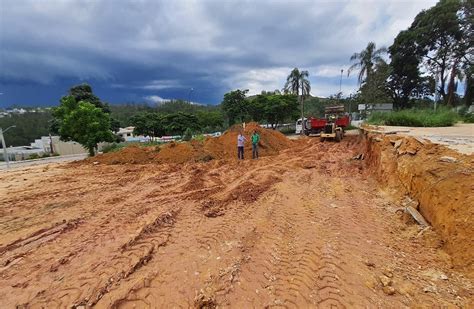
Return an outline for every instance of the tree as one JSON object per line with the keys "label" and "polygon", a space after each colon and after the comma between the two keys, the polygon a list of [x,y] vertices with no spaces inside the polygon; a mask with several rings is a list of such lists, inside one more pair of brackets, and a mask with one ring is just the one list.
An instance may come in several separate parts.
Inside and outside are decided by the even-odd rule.
{"label": "tree", "polygon": [[376,44],[373,42],[369,42],[366,48],[359,53],[355,53],[350,57],[350,61],[357,61],[348,69],[348,77],[352,71],[359,68],[358,81],[360,85],[365,81],[369,80],[373,74],[375,66],[380,63],[384,61],[382,55],[387,52],[387,48],[383,47],[379,49],[376,49]]}
{"label": "tree", "polygon": [[50,110],[46,110],[41,112],[27,112],[23,114],[10,114],[9,116],[0,118],[0,128],[6,128],[15,125],[16,127],[4,133],[6,142],[8,147],[13,146],[21,146],[28,145],[42,136],[47,136],[49,132],[49,122],[53,119]]}
{"label": "tree", "polygon": [[196,114],[199,124],[202,129],[204,133],[214,132],[215,131],[222,130],[222,129],[224,125],[224,120],[223,116],[221,112],[216,110],[217,111],[198,111]]}
{"label": "tree", "polygon": [[150,112],[155,110],[146,104],[141,104],[127,103],[125,104],[116,104],[110,105],[111,115],[114,119],[118,120],[122,126],[126,127],[132,125],[131,121],[132,117],[138,114],[145,112]]}
{"label": "tree", "polygon": [[375,69],[372,70],[371,76],[360,88],[360,92],[362,101],[366,104],[375,104],[388,103],[392,101],[392,100],[388,93],[387,81],[390,71],[390,67],[385,61],[381,60],[375,65]]}
{"label": "tree", "polygon": [[164,116],[163,119],[166,132],[172,135],[183,135],[186,130],[189,129],[193,132],[199,131],[201,128],[198,119],[195,115],[187,113],[181,112],[177,112],[179,113],[169,114]]}
{"label": "tree", "polygon": [[277,125],[289,119],[293,119],[298,116],[298,105],[297,96],[292,94],[287,94],[283,95],[279,94],[274,94],[274,92],[265,92],[265,94],[258,95],[249,102],[249,111],[250,115],[254,121],[265,121],[271,125],[274,130]]}
{"label": "tree", "polygon": [[320,98],[316,97],[310,97],[305,103],[305,110],[308,115],[316,116],[321,117],[319,116],[324,116],[324,105]]}
{"label": "tree", "polygon": [[190,141],[192,138],[192,132],[190,128],[187,128],[184,132],[182,139],[184,141]]}
{"label": "tree", "polygon": [[243,122],[245,117],[248,113],[248,106],[246,100],[246,95],[248,92],[248,90],[242,90],[238,89],[225,94],[223,100],[221,104],[222,105],[222,109],[228,119],[229,125],[233,125],[237,121]]}
{"label": "tree", "polygon": [[466,67],[465,72],[465,88],[464,99],[464,103],[467,107],[474,103],[473,102],[474,92],[474,67],[470,66],[471,67]]}
{"label": "tree", "polygon": [[275,129],[277,125],[283,123],[287,119],[293,119],[298,116],[298,105],[297,96],[292,94],[288,94],[282,95],[274,94],[268,96],[268,102],[265,108],[265,117],[267,122],[271,124],[273,129]]}
{"label": "tree", "polygon": [[83,101],[77,102],[73,96],[67,96],[62,98],[59,107],[53,109],[53,115],[57,121],[60,138],[65,141],[76,141],[86,148],[91,156],[94,156],[99,142],[109,142],[113,141],[113,135],[110,129],[110,116],[102,110],[89,102]]}
{"label": "tree", "polygon": [[119,130],[121,126],[121,125],[120,121],[112,117],[110,117],[111,129],[113,133],[117,133]]}
{"label": "tree", "polygon": [[[420,13],[415,17],[414,21],[408,30],[413,34],[414,43],[417,47],[417,53],[425,66],[432,74],[438,82],[437,92],[440,94],[445,103],[450,104],[449,97],[455,90],[454,81],[459,72],[459,68],[466,59],[466,54],[472,47],[472,34],[463,33],[463,24],[469,17],[467,13],[462,14],[463,6],[463,2],[468,2],[470,1],[452,0],[441,0],[433,7]],[[447,90],[447,85],[451,86]]]}
{"label": "tree", "polygon": [[[73,97],[78,102],[83,101],[88,102],[101,109],[106,113],[109,114],[111,113],[111,109],[108,103],[102,101],[94,94],[91,86],[86,83],[74,86],[69,89],[68,95]],[[118,132],[121,124],[119,120],[113,117],[110,117],[111,124],[111,128],[114,133]],[[55,130],[56,123],[55,125],[53,121],[51,128]]]}
{"label": "tree", "polygon": [[151,112],[144,112],[136,115],[131,118],[131,122],[134,127],[134,134],[139,135],[149,136],[153,140],[158,137],[165,135],[166,130],[164,117],[159,114]]}
{"label": "tree", "polygon": [[[305,96],[309,95],[311,88],[310,83],[308,79],[309,75],[309,72],[305,70],[301,71],[300,72],[298,68],[294,68],[290,74],[288,75],[287,80],[284,87],[284,91],[286,94],[291,93],[289,94],[300,95],[301,109],[301,119],[304,123],[304,100]],[[301,132],[302,136],[304,133],[304,129]]]}
{"label": "tree", "polygon": [[78,102],[83,101],[88,102],[99,108],[101,108],[104,112],[109,113],[110,113],[110,108],[108,104],[109,103],[102,102],[97,96],[93,94],[92,88],[89,84],[85,83],[83,84],[74,86],[70,88],[68,95],[73,97],[77,103]]}
{"label": "tree", "polygon": [[389,51],[391,60],[390,65],[390,73],[387,85],[396,109],[400,109],[407,108],[410,98],[417,97],[424,94],[423,87],[424,80],[421,76],[419,68],[420,62],[420,58],[418,54],[417,46],[414,39],[414,33],[407,31],[401,31],[395,39],[393,45],[389,47]]}

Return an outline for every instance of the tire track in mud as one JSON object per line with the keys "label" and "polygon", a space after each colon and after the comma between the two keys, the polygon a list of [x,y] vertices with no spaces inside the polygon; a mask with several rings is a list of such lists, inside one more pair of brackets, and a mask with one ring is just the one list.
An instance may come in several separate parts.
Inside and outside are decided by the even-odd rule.
{"label": "tire track in mud", "polygon": [[[75,307],[80,306],[93,306],[115,286],[119,286],[121,282],[150,262],[159,248],[166,245],[171,230],[175,222],[175,217],[179,214],[179,209],[166,212],[159,215],[142,227],[136,235],[132,237],[110,256],[92,266],[92,269],[95,275],[81,278],[80,290],[72,278],[67,278],[64,283],[54,284],[46,291],[37,297],[29,305],[46,305],[52,297],[51,292],[55,295],[63,295],[55,298],[57,306],[71,306]],[[68,283],[67,279],[70,279],[72,283]],[[85,272],[89,265],[83,269]]]}
{"label": "tire track in mud", "polygon": [[[235,231],[239,230],[239,225],[250,220],[255,213],[253,203],[249,203],[245,208],[233,201],[229,201],[221,197],[226,197],[242,183],[248,177],[234,177],[233,182],[229,184],[230,189],[220,193],[216,200],[227,205],[223,216],[211,219],[206,217],[197,203],[192,207],[184,207],[174,228],[165,252],[161,252],[158,254],[172,254],[166,257],[167,265],[161,265],[158,259],[149,264],[149,268],[153,268],[156,275],[149,276],[137,274],[134,286],[128,288],[131,293],[117,292],[98,306],[127,307],[139,304],[154,304],[158,307],[169,305],[172,300],[165,297],[155,298],[156,287],[166,286],[168,290],[174,286],[178,291],[181,286],[176,286],[176,282],[194,282],[195,290],[190,292],[184,302],[174,304],[182,306],[190,306],[194,304],[193,298],[203,290],[213,296],[226,294],[238,272],[238,265],[245,262],[245,256],[238,253],[245,239],[250,238],[253,232],[251,223],[248,229],[241,230],[236,236]],[[186,259],[196,259],[196,255],[200,257],[203,264],[209,263],[214,264],[212,270],[196,267],[193,274],[176,274],[177,270],[181,270],[188,265],[194,265],[195,261],[186,261]],[[213,180],[209,183],[215,184],[217,180]],[[268,184],[265,191],[272,185]],[[206,276],[200,276],[206,272]],[[202,177],[207,177],[198,173]]]}
{"label": "tire track in mud", "polygon": [[342,289],[345,283],[340,281],[344,274],[342,267],[343,262],[339,260],[333,244],[329,243],[329,239],[321,239],[320,235],[328,233],[318,228],[315,207],[297,195],[301,186],[297,181],[300,177],[298,176],[293,187],[284,190],[279,189],[267,205],[266,223],[257,227],[257,233],[262,236],[256,244],[257,251],[250,253],[251,259],[244,267],[240,276],[241,284],[237,286],[235,295],[247,294],[254,295],[245,303],[237,296],[230,303],[246,306],[255,306],[298,307],[336,305],[340,307],[346,306]]}
{"label": "tire track in mud", "polygon": [[[335,183],[330,179],[325,179],[318,174],[320,164],[339,164],[335,161],[329,162],[315,160],[309,165],[303,163],[303,169],[310,167],[308,171],[295,173],[285,179],[285,189],[278,187],[270,203],[259,207],[267,207],[266,222],[256,228],[258,234],[262,236],[255,246],[258,250],[250,253],[252,258],[243,268],[240,276],[241,284],[236,286],[235,295],[252,295],[244,302],[241,296],[228,296],[232,299],[231,303],[240,306],[256,306],[297,307],[318,306],[323,308],[330,307],[351,307],[346,299],[353,285],[343,279],[350,273],[346,266],[347,258],[345,244],[340,242],[339,233],[344,220],[340,216],[336,216],[326,209],[332,203],[324,193],[308,194],[314,190],[315,183],[321,183],[323,187],[330,188]],[[314,151],[311,147],[308,151]]]}
{"label": "tire track in mud", "polygon": [[[138,234],[127,241],[121,246],[122,250],[116,250],[104,251],[105,255],[91,252],[96,246],[108,238],[113,240],[117,225],[110,225],[111,220],[129,217],[132,213],[136,213],[131,217],[147,215],[148,210],[142,208],[143,203],[136,204],[131,201],[140,201],[141,195],[123,193],[129,197],[121,202],[110,217],[110,210],[81,220],[89,226],[94,225],[98,227],[104,226],[106,228],[94,231],[90,230],[73,241],[60,238],[54,242],[69,242],[64,247],[65,251],[60,254],[64,256],[50,266],[41,269],[42,274],[34,275],[44,277],[51,278],[48,283],[31,295],[25,303],[29,305],[50,303],[52,298],[57,306],[69,306],[73,304],[93,304],[116,283],[125,278],[149,261],[158,246],[166,242],[166,237],[155,243],[146,243],[147,235],[153,234],[163,220],[170,217],[169,212],[164,213],[165,218],[159,216],[150,224],[141,225]],[[91,264],[80,265],[73,272],[68,265],[74,257],[76,260],[75,265],[86,257],[88,251],[95,255],[99,254],[98,259]],[[92,271],[96,272],[95,276],[90,277],[81,275]],[[125,189],[133,192],[137,186]],[[79,275],[80,287],[78,284],[77,275]],[[151,217],[157,212],[153,210]],[[51,297],[58,294],[63,296]],[[34,252],[37,259],[38,252]],[[174,215],[175,209],[170,212]],[[147,190],[142,194],[148,194]],[[47,249],[41,248],[41,252]],[[110,253],[114,253],[111,257]]]}
{"label": "tire track in mud", "polygon": [[[282,295],[281,304],[292,305],[316,304],[318,297],[310,294],[301,304],[301,296],[303,292],[316,291],[316,276],[312,277],[310,273],[325,272],[321,277],[326,278],[328,273],[335,273],[334,267],[328,261],[329,269],[322,267],[318,268],[321,264],[316,261],[322,254],[313,249],[311,240],[300,248],[291,248],[291,242],[298,238],[292,227],[295,222],[306,221],[308,214],[297,209],[290,211],[282,203],[277,206],[285,212],[275,214],[274,210],[267,211],[261,204],[257,209],[252,201],[244,206],[239,201],[231,203],[221,217],[209,219],[203,218],[198,208],[187,208],[182,214],[172,233],[167,249],[175,258],[166,257],[169,262],[166,266],[155,264],[148,266],[157,270],[153,276],[143,276],[136,286],[128,288],[129,293],[122,291],[122,297],[111,297],[109,302],[98,303],[99,307],[107,303],[113,307],[129,307],[140,304],[146,304],[156,306],[166,306],[173,302],[173,298],[156,297],[157,291],[164,288],[172,290],[176,282],[193,282],[198,296],[205,295],[204,299],[230,304],[229,297],[234,289],[239,288],[235,282],[240,275],[240,268],[251,264],[254,259],[249,253],[254,245],[242,245],[246,238],[255,238],[253,242],[260,243],[258,234],[268,239],[264,242],[271,244],[268,251],[271,259],[256,257],[256,261],[265,261],[263,273],[257,272],[260,276],[259,283],[263,288],[271,286],[265,283],[269,280],[277,281],[276,277],[271,274],[275,263],[280,268],[276,272],[282,274],[273,288],[277,295]],[[185,265],[193,261],[176,262],[180,259],[190,259],[187,255],[190,250],[195,255],[202,255],[205,264],[211,257],[229,254],[225,249],[227,243],[231,243],[233,238],[239,250],[230,249],[232,258],[221,258],[228,261],[213,266],[213,270],[207,277],[194,280],[187,275],[180,276],[165,270],[182,269],[178,264]],[[225,197],[253,174],[251,172],[234,178],[227,186],[225,191],[218,194],[220,198]],[[258,222],[263,216],[272,223],[274,231],[259,231]],[[265,196],[270,195],[271,204],[278,204],[278,194],[269,190]],[[188,293],[186,301],[175,303],[175,305],[186,306],[192,305],[192,295]],[[333,293],[327,292],[327,287],[323,285],[322,300],[334,298]],[[194,241],[196,245],[192,248],[182,245]],[[249,227],[242,231],[241,222],[243,222]],[[204,270],[199,267],[195,267],[196,274]],[[181,243],[174,243],[172,239],[179,239]],[[230,280],[224,277],[230,272]],[[272,165],[272,167],[279,167],[281,163]],[[271,167],[260,167],[267,170]],[[290,286],[289,293],[285,291]],[[195,230],[191,232],[193,225]],[[333,279],[339,276],[333,275]],[[236,234],[240,227],[240,232]]]}
{"label": "tire track in mud", "polygon": [[[97,208],[87,208],[79,226],[70,233],[62,233],[51,242],[31,250],[28,263],[19,262],[6,271],[11,276],[25,274],[29,268],[35,275],[26,275],[26,279],[45,289],[34,289],[22,280],[0,293],[18,293],[18,301],[7,299],[8,304],[36,307],[56,307],[93,306],[97,308],[152,308],[175,307],[234,307],[337,308],[403,306],[402,296],[386,296],[380,289],[365,287],[365,279],[378,274],[364,264],[363,259],[376,256],[378,265],[390,260],[393,250],[384,248],[387,232],[369,204],[377,202],[374,192],[360,173],[360,162],[348,161],[354,145],[349,142],[323,144],[309,140],[301,144],[304,154],[298,149],[288,150],[275,157],[243,162],[214,162],[165,167],[157,171],[144,171],[150,167],[125,168],[139,174],[110,181],[97,181],[92,189],[96,191],[102,185],[104,191],[110,188],[111,194],[96,197]],[[207,216],[202,204],[209,199],[219,211],[218,217]],[[33,258],[42,261],[52,271],[34,269]],[[107,173],[121,172],[121,167],[103,167]],[[435,304],[434,298],[428,295],[423,298],[428,303]]]}

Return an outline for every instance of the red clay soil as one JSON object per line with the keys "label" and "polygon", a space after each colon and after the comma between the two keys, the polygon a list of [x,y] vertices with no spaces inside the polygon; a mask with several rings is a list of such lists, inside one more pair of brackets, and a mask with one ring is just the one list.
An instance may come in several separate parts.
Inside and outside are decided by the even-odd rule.
{"label": "red clay soil", "polygon": [[133,146],[126,147],[118,151],[114,152],[107,153],[95,156],[84,161],[88,163],[93,162],[97,162],[105,164],[144,164],[153,162],[155,158],[157,151],[156,147],[141,147],[133,145]]}
{"label": "red clay soil", "polygon": [[[124,164],[131,163],[135,164],[156,163],[176,163],[180,164],[188,162],[206,162],[213,159],[236,159],[237,153],[237,137],[240,130],[242,130],[242,125],[234,125],[220,137],[214,138],[209,137],[203,142],[194,140],[190,142],[175,143],[174,142],[164,145],[158,149],[157,147],[136,147],[138,146],[127,147],[119,151],[105,154],[89,159],[87,162],[95,161],[106,164]],[[259,134],[261,139],[259,145],[259,156],[263,157],[277,154],[282,150],[290,147],[296,143],[288,139],[279,131],[262,128],[257,123],[253,122],[247,124],[243,132],[247,140],[245,148],[246,159],[252,158],[250,136],[256,130]]]}
{"label": "red clay soil", "polygon": [[370,170],[374,172],[381,183],[397,195],[405,194],[415,201],[415,206],[426,219],[442,237],[443,246],[451,256],[454,267],[466,270],[474,279],[474,155],[463,155],[442,145],[434,144],[426,140],[411,137],[368,135],[366,146],[367,160]]}
{"label": "red clay soil", "polygon": [[263,157],[277,154],[282,150],[291,147],[294,143],[277,130],[267,129],[260,127],[257,123],[253,122],[246,125],[244,130],[241,125],[235,125],[218,138],[211,138],[207,140],[204,147],[206,151],[216,158],[222,159],[231,158],[237,158],[237,137],[241,129],[247,140],[244,152],[247,159],[252,157],[251,136],[255,130],[260,135],[259,152],[259,156]]}
{"label": "red clay soil", "polygon": [[[392,150],[391,142],[370,142],[368,157],[373,166],[366,167],[362,160],[352,160],[359,147],[357,136],[346,136],[340,143],[330,142],[320,143],[319,139],[307,138],[297,142],[294,146],[258,160],[214,160],[181,164],[94,164],[90,161],[82,164],[36,166],[0,172],[0,255],[0,299],[2,308],[127,308],[212,307],[253,308],[281,307],[320,308],[473,308],[473,282],[461,268],[453,268],[450,257],[443,249],[443,239],[435,232],[401,220],[399,212],[404,206],[379,187],[375,178],[377,145],[381,143],[389,151],[380,151],[384,156]],[[230,155],[235,156],[235,132],[228,134]],[[421,155],[425,150],[418,150],[416,155],[400,154],[399,163]],[[169,148],[193,147],[193,144],[179,143]],[[441,167],[436,167],[433,173],[445,173]],[[457,163],[447,164],[454,173]],[[443,189],[433,182],[435,190]],[[417,184],[415,176],[410,183]]]}
{"label": "red clay soil", "polygon": [[193,140],[194,141],[188,142],[178,143],[172,142],[161,147],[159,152],[154,158],[156,163],[178,163],[193,162],[208,161],[213,158],[206,153],[204,151],[202,142]]}

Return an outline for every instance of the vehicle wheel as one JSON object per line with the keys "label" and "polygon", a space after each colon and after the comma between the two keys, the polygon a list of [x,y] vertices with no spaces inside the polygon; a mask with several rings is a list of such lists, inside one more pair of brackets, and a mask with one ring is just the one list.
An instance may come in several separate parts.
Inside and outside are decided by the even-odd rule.
{"label": "vehicle wheel", "polygon": [[320,137],[320,142],[324,142],[325,140],[325,138],[324,137]]}
{"label": "vehicle wheel", "polygon": [[306,136],[309,136],[310,135],[310,131],[309,130],[305,130],[305,132],[304,132]]}
{"label": "vehicle wheel", "polygon": [[336,135],[335,138],[336,142],[340,142],[342,139],[342,135],[341,131],[336,131]]}

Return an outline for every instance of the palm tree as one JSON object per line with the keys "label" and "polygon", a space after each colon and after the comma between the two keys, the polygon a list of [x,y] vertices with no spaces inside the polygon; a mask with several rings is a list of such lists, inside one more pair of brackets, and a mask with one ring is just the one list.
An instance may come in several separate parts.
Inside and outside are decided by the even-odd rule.
{"label": "palm tree", "polygon": [[[309,72],[305,70],[301,71],[300,72],[298,68],[294,68],[288,76],[283,90],[286,93],[290,93],[300,95],[301,105],[301,115],[302,127],[301,134],[304,134],[304,96],[309,95],[311,88],[310,83],[308,79],[309,75]],[[301,95],[299,94],[301,89]]]}
{"label": "palm tree", "polygon": [[348,69],[348,77],[354,69],[360,69],[358,79],[359,84],[361,84],[369,79],[373,74],[375,65],[379,64],[383,62],[382,54],[387,53],[387,48],[383,47],[379,49],[376,49],[376,44],[373,42],[369,42],[366,48],[359,53],[355,53],[351,56],[350,61],[357,61]]}

